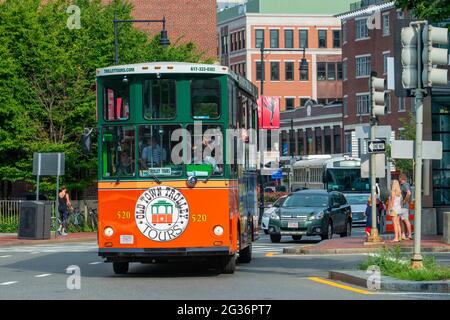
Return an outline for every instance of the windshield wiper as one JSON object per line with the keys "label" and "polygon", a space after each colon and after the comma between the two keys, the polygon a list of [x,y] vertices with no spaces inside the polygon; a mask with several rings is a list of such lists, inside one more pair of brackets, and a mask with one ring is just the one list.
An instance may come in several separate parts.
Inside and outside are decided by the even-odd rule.
{"label": "windshield wiper", "polygon": [[161,182],[156,175],[152,174],[148,175],[156,181],[154,182],[158,182],[156,183],[161,184]]}

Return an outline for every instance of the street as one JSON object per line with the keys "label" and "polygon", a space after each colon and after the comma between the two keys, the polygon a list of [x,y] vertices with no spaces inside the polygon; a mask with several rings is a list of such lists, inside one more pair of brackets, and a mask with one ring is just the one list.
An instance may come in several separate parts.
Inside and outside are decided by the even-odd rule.
{"label": "street", "polygon": [[[450,299],[449,295],[432,294],[384,293],[367,292],[366,289],[347,286],[327,280],[328,270],[349,269],[355,266],[364,259],[364,255],[282,255],[282,248],[297,244],[287,237],[279,244],[272,244],[268,236],[263,234],[253,247],[253,261],[249,264],[238,264],[236,271],[233,275],[220,274],[203,264],[189,262],[153,265],[131,264],[129,274],[122,276],[115,275],[110,264],[106,264],[97,256],[96,244],[92,242],[6,247],[0,248],[0,299],[135,299],[200,300],[209,299],[216,300],[239,299],[284,299],[288,300],[311,299]],[[69,290],[66,285],[71,274],[66,272],[67,267],[79,266],[81,275],[81,289]],[[450,264],[450,253],[434,254],[438,261],[444,264]],[[300,242],[305,243],[314,243],[319,241],[312,238]],[[359,233],[361,229],[356,229],[354,233]]]}

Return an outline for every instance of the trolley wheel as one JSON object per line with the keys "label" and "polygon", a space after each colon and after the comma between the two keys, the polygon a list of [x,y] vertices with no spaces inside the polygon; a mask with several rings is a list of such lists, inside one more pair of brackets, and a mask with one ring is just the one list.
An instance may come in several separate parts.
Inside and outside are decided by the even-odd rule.
{"label": "trolley wheel", "polygon": [[252,259],[252,246],[251,242],[248,246],[243,249],[239,251],[239,257],[238,262],[243,263],[249,263]]}
{"label": "trolley wheel", "polygon": [[129,262],[113,262],[113,269],[116,275],[117,274],[125,274],[128,272],[129,266]]}
{"label": "trolley wheel", "polygon": [[227,274],[233,274],[235,270],[236,266],[236,254],[234,254],[230,256],[228,255],[224,257],[221,257],[220,262],[220,269],[222,273]]}

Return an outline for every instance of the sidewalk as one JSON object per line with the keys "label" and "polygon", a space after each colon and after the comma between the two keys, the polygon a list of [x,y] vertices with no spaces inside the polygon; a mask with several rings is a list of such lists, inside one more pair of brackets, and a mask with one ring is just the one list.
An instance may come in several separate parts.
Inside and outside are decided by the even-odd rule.
{"label": "sidewalk", "polygon": [[[357,238],[346,237],[342,238],[335,238],[323,241],[313,245],[298,245],[283,249],[283,253],[288,254],[343,254],[366,253],[376,252],[383,248],[395,248],[396,246],[400,246],[403,252],[412,252],[414,244],[414,240],[404,241],[397,243],[390,243],[388,239],[384,244],[368,245],[364,245],[364,237]],[[450,252],[450,245],[442,242],[442,236],[422,236],[421,247],[422,252]],[[388,235],[383,235],[385,240],[391,237]]]}
{"label": "sidewalk", "polygon": [[0,234],[0,247],[22,245],[27,245],[48,244],[63,243],[74,242],[97,241],[97,232],[75,233],[71,233],[67,236],[60,236],[59,234],[55,240],[54,232],[52,232],[51,239],[41,240],[17,239],[17,234],[8,233]]}

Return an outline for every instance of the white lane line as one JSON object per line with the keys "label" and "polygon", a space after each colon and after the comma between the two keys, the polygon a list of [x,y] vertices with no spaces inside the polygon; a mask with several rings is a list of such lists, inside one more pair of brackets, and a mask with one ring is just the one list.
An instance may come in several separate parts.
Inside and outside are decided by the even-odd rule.
{"label": "white lane line", "polygon": [[35,275],[35,278],[41,278],[50,276],[53,274],[42,274],[38,275]]}
{"label": "white lane line", "polygon": [[0,283],[0,286],[4,286],[11,285],[19,282],[17,281],[9,281],[11,282],[6,282]]}
{"label": "white lane line", "polygon": [[93,262],[89,263],[89,265],[96,265],[104,263],[102,262]]}
{"label": "white lane line", "polygon": [[12,256],[10,255],[3,255],[5,256],[0,256],[0,258],[8,258]]}
{"label": "white lane line", "polygon": [[30,254],[35,255],[35,254],[39,254],[41,252],[30,252]]}
{"label": "white lane line", "polygon": [[420,296],[424,295],[437,296],[450,296],[450,294],[448,293],[440,293],[422,292],[373,292],[374,295],[411,295]]}

